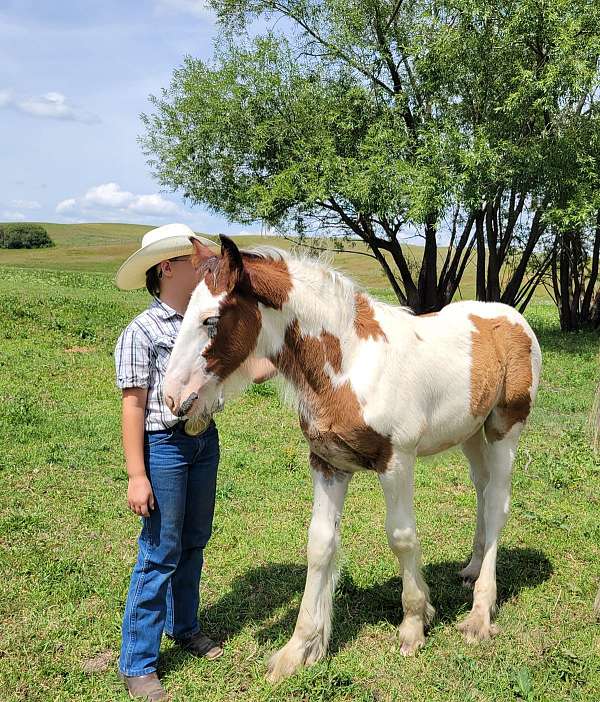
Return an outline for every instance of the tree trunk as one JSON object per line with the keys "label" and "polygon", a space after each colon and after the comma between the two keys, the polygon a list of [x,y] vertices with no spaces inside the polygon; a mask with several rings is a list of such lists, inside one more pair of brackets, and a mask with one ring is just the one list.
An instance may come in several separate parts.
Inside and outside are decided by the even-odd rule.
{"label": "tree trunk", "polygon": [[597,327],[600,321],[600,295],[595,290],[599,272],[600,242],[600,228],[596,225],[591,255],[592,259],[589,276],[586,276],[587,262],[584,233],[578,229],[557,233],[552,269],[552,278],[555,301],[558,308],[562,331],[576,331],[586,327]]}
{"label": "tree trunk", "polygon": [[470,214],[466,222],[457,245],[454,246],[455,235],[453,229],[453,236],[448,249],[440,277],[438,288],[438,295],[441,300],[443,305],[449,304],[452,300],[458,288],[471,254],[475,241],[475,235],[471,236],[471,233],[475,219],[474,215]]}
{"label": "tree trunk", "polygon": [[581,307],[581,316],[584,323],[588,322],[593,325],[591,306],[593,295],[598,278],[600,253],[600,210],[598,210],[596,217],[592,255],[591,267],[589,276]]}
{"label": "tree trunk", "polygon": [[529,262],[537,244],[545,230],[544,225],[541,220],[545,206],[545,202],[535,212],[531,225],[529,235],[518,264],[512,276],[500,298],[503,303],[513,306],[523,282]]}
{"label": "tree trunk", "polygon": [[428,312],[437,311],[443,306],[438,297],[437,281],[437,229],[435,217],[432,216],[426,220],[425,229],[425,248],[418,281],[419,301],[418,299],[419,308],[414,311],[420,314]]}
{"label": "tree trunk", "polygon": [[487,233],[488,253],[487,281],[486,290],[486,300],[496,302],[500,300],[500,268],[498,248],[498,229],[497,220],[499,204],[488,202],[486,207],[485,216],[485,221]]}
{"label": "tree trunk", "polygon": [[486,249],[484,231],[484,211],[478,211],[475,217],[476,231],[476,248],[477,252],[476,269],[476,299],[480,301],[487,301],[486,286],[485,268],[486,258]]}

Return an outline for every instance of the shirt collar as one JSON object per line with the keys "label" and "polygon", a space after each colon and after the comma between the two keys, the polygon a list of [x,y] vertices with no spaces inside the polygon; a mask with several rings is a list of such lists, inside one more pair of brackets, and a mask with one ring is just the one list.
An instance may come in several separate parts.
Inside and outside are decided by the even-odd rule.
{"label": "shirt collar", "polygon": [[151,302],[150,308],[155,310],[164,320],[167,320],[176,317],[182,318],[182,315],[175,310],[163,301],[158,298],[154,298],[152,304]]}

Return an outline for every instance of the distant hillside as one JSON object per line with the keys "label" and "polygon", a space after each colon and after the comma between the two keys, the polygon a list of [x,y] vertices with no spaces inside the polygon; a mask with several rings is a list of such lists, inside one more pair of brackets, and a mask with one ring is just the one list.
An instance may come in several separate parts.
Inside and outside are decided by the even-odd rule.
{"label": "distant hillside", "polygon": [[114,273],[122,262],[139,247],[143,235],[154,226],[112,223],[57,224],[41,222],[57,246],[51,249],[23,250],[0,250],[0,265],[10,265],[39,268]]}
{"label": "distant hillside", "polygon": [[[57,246],[51,249],[13,250],[0,249],[0,265],[6,265],[57,270],[72,270],[103,273],[113,276],[122,262],[139,247],[143,234],[154,226],[112,223],[57,224],[51,223],[42,223]],[[390,288],[389,283],[379,264],[372,256],[358,255],[354,253],[337,253],[333,251],[328,255],[337,269],[351,276],[364,286],[379,289]],[[287,240],[279,237],[241,236],[234,238],[241,247],[249,247],[260,245],[276,246],[288,250],[294,245]],[[458,297],[467,299],[475,297],[475,269],[472,263],[467,266]],[[404,249],[410,264],[418,270],[422,256],[422,247],[407,245]],[[346,247],[358,252],[369,253],[363,242],[351,242]],[[438,251],[438,266],[441,270],[446,249],[441,247]],[[545,290],[540,286],[536,294],[541,297],[547,297]],[[390,300],[395,299],[390,289]],[[393,270],[394,262],[388,257]],[[214,236],[203,234],[214,240]]]}
{"label": "distant hillside", "polygon": [[[51,249],[23,250],[0,250],[0,265],[7,265],[58,270],[74,270],[114,274],[122,262],[138,248],[144,233],[154,227],[149,225],[137,225],[114,223],[56,224],[41,222],[57,246]],[[373,258],[351,254],[332,254],[334,265],[343,271],[356,277],[362,284],[373,287],[386,287],[387,283],[385,277],[378,264]],[[292,245],[289,241],[278,237],[243,236],[234,238],[240,246],[249,247],[261,244],[290,249]],[[366,251],[365,247],[360,241],[355,246],[357,251]]]}

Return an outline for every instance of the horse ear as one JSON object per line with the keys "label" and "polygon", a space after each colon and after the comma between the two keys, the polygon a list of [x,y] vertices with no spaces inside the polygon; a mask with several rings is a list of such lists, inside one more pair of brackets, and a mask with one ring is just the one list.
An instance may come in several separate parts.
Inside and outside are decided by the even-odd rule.
{"label": "horse ear", "polygon": [[234,241],[225,235],[219,235],[221,243],[221,256],[228,272],[229,278],[229,289],[232,290],[241,279],[244,269],[242,255]]}
{"label": "horse ear", "polygon": [[199,269],[203,262],[210,258],[215,256],[208,246],[204,244],[194,237],[188,237],[193,246],[194,252],[192,255],[191,260],[193,267],[197,270]]}

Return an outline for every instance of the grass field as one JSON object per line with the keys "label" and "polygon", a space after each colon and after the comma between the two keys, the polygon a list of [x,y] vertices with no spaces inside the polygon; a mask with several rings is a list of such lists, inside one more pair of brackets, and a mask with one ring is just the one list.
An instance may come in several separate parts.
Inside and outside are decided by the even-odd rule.
{"label": "grass field", "polygon": [[[452,451],[417,464],[417,521],[423,549],[425,575],[438,613],[424,648],[415,659],[401,658],[395,632],[401,618],[399,578],[383,529],[383,500],[375,476],[361,473],[351,483],[342,530],[342,576],[336,597],[332,644],[326,660],[275,687],[264,680],[266,657],[291,635],[305,578],[305,543],[311,505],[307,452],[294,415],[281,404],[271,383],[251,389],[218,418],[222,449],[214,535],[207,549],[202,594],[202,618],[207,632],[225,641],[225,656],[215,664],[188,658],[165,642],[160,672],[174,700],[330,701],[461,700],[600,700],[600,625],[593,620],[592,605],[600,570],[600,463],[589,447],[586,424],[597,376],[597,334],[562,335],[553,306],[540,300],[527,314],[541,342],[545,360],[540,394],[516,460],[512,510],[499,553],[499,637],[475,648],[464,644],[454,625],[469,609],[471,593],[461,587],[456,573],[468,556],[474,522],[475,499],[462,454]],[[144,293],[121,293],[110,283],[115,261],[61,257],[59,245],[43,261],[1,257],[0,282],[1,345],[0,412],[0,693],[1,701],[126,700],[115,667],[123,605],[136,547],[138,522],[125,508],[126,479],[120,445],[119,392],[115,389],[112,350],[120,330],[148,302]],[[133,250],[142,230],[127,231],[113,245]],[[99,252],[90,228],[88,247]]]}
{"label": "grass field", "polygon": [[[81,224],[62,224],[42,223],[55,243],[55,248],[31,250],[12,250],[0,249],[0,265],[36,268],[40,269],[114,273],[122,262],[139,247],[142,236],[151,226],[103,223]],[[357,255],[357,252],[368,253],[367,247],[361,242],[349,242],[345,247],[353,253],[331,253],[331,259],[335,266],[343,272],[354,277],[368,288],[388,288],[388,281],[379,264],[372,256]],[[234,237],[240,246],[273,245],[288,250],[295,245],[283,238],[254,236]],[[475,270],[473,265],[467,265],[457,298],[472,299],[475,293]],[[409,264],[417,271],[422,258],[423,249],[417,246],[405,246],[404,250]],[[442,267],[446,249],[441,247],[438,251],[438,270]],[[536,299],[547,299],[547,293],[541,286],[535,293]],[[395,268],[391,257],[387,256],[391,266]]]}

